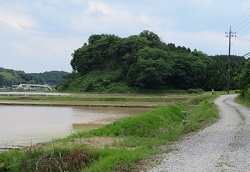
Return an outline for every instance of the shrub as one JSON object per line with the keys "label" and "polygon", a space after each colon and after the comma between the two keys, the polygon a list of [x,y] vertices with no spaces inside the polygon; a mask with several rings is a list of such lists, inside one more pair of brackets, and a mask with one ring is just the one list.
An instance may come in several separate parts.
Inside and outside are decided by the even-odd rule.
{"label": "shrub", "polygon": [[188,89],[188,93],[192,94],[195,93],[195,94],[202,93],[205,91],[201,89]]}

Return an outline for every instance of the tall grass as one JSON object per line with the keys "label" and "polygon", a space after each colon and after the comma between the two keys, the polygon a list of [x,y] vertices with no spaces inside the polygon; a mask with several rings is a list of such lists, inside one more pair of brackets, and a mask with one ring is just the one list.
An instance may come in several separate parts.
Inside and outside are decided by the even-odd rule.
{"label": "tall grass", "polygon": [[168,126],[172,126],[176,124],[176,123],[180,123],[184,117],[184,115],[177,106],[173,105],[168,105],[170,106],[161,107],[154,110],[145,114],[140,115],[133,117],[128,118],[125,120],[121,120],[117,121],[110,125],[108,125],[98,130],[94,130],[90,132],[92,134],[98,136],[108,136],[115,137],[119,136],[119,137],[123,136],[148,137],[155,137],[161,131],[158,129]]}
{"label": "tall grass", "polygon": [[53,148],[41,149],[32,148],[25,150],[14,150],[4,153],[0,154],[0,172],[9,171],[17,172],[22,171],[30,172],[33,171],[80,171],[80,170],[99,158],[99,154],[95,152],[85,148],[77,148],[79,149],[71,148],[60,148]]}

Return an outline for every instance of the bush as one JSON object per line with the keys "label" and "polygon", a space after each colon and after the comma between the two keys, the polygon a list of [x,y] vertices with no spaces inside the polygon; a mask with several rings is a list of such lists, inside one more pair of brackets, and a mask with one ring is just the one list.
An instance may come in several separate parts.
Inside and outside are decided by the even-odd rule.
{"label": "bush", "polygon": [[193,94],[204,93],[204,90],[200,89],[188,89],[188,93]]}
{"label": "bush", "polygon": [[0,171],[81,171],[81,169],[87,166],[91,163],[99,159],[99,154],[91,150],[83,149],[69,149],[55,148],[57,149],[43,150],[33,149],[29,149],[21,151],[17,151],[15,150],[11,151],[7,154],[0,154]]}
{"label": "bush", "polygon": [[110,85],[107,91],[107,92],[112,93],[123,93],[132,92],[132,89],[128,87],[126,83],[114,83],[110,84]]}
{"label": "bush", "polygon": [[250,100],[250,87],[249,87],[245,89],[245,98],[248,100]]}
{"label": "bush", "polygon": [[246,87],[245,89],[240,92],[241,97],[242,97],[247,100],[250,100],[250,86]]}

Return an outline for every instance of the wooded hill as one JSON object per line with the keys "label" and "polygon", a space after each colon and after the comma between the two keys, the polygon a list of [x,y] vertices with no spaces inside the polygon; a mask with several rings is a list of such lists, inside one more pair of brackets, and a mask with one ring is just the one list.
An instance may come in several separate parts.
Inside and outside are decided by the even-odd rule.
{"label": "wooded hill", "polygon": [[[133,35],[126,38],[121,38],[117,36],[105,34],[95,35],[91,35],[86,43],[81,47],[74,51],[71,62],[73,72],[67,76],[66,80],[57,87],[58,90],[65,91],[88,92],[128,92],[148,90],[185,89],[197,89],[210,90],[213,88],[216,90],[222,90],[226,88],[227,64],[227,55],[209,56],[200,51],[195,50],[191,51],[190,49],[183,46],[177,46],[173,43],[167,44],[160,40],[159,36],[152,32],[146,30],[137,35]],[[231,72],[230,74],[232,78],[242,69],[246,61],[245,57],[231,56]],[[231,88],[238,88],[232,79]]]}
{"label": "wooded hill", "polygon": [[52,86],[56,86],[58,83],[62,82],[64,78],[68,73],[63,71],[54,71],[39,73],[25,73],[24,71],[20,71],[11,69],[7,69],[3,68],[0,67],[0,87],[5,88],[12,87],[12,85],[17,85],[21,83],[30,84],[47,84]]}

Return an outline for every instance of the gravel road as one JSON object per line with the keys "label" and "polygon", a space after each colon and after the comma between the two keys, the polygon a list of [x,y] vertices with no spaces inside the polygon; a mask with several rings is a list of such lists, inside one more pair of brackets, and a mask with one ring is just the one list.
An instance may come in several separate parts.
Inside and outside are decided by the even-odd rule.
{"label": "gravel road", "polygon": [[223,172],[246,172],[250,171],[250,109],[234,102],[237,95],[224,95],[215,100],[215,104],[219,107],[221,118],[217,123],[194,135],[177,145],[175,151],[164,155],[163,163],[148,171],[151,172]]}

